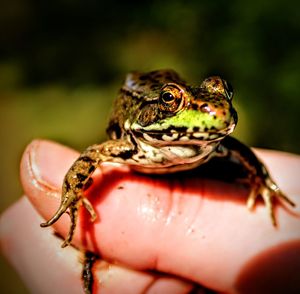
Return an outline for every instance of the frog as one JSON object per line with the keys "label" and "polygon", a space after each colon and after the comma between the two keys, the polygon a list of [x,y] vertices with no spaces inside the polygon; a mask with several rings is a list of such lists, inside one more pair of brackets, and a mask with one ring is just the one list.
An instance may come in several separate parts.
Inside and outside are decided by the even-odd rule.
{"label": "frog", "polygon": [[206,78],[198,85],[194,86],[184,81],[175,70],[168,69],[146,72],[140,72],[136,71],[128,73],[115,101],[107,127],[108,140],[98,144],[91,145],[79,155],[66,174],[63,181],[61,201],[57,210],[51,218],[40,225],[46,227],[53,225],[64,213],[68,213],[70,217],[70,228],[68,234],[63,242],[62,247],[70,245],[74,235],[80,206],[84,207],[88,212],[93,223],[98,217],[92,204],[84,194],[85,190],[92,184],[92,176],[95,171],[103,162],[113,162],[127,165],[133,170],[141,173],[152,174],[165,174],[179,172],[196,168],[216,157],[220,157],[232,162],[238,162],[247,172],[246,179],[251,188],[245,205],[251,210],[255,205],[258,198],[261,196],[272,224],[276,227],[277,223],[274,212],[274,200],[278,199],[293,207],[296,205],[284,194],[272,178],[266,167],[250,148],[230,135],[234,130],[237,124],[238,116],[233,104],[233,88],[227,81],[219,76],[211,76]]}

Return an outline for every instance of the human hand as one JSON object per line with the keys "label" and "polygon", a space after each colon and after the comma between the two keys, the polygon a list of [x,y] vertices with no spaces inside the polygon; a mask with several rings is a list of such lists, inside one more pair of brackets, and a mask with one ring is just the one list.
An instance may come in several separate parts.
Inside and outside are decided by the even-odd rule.
{"label": "human hand", "polygon": [[[248,191],[240,186],[214,180],[189,178],[174,180],[132,173],[126,166],[116,166],[108,163],[94,173],[94,183],[87,193],[100,218],[93,224],[89,224],[87,213],[82,209],[73,243],[78,248],[85,247],[101,255],[104,261],[96,263],[96,288],[103,293],[188,293],[197,285],[202,285],[220,292],[255,293],[268,293],[281,290],[287,293],[300,291],[300,217],[299,213],[300,199],[299,175],[300,171],[300,156],[270,151],[259,151],[259,156],[265,161],[277,183],[297,205],[296,211],[282,205],[277,205],[275,210],[278,228],[274,228],[271,224],[264,206],[258,204],[254,212],[247,211],[245,204]],[[40,293],[82,293],[80,253],[75,247],[59,248],[62,240],[53,234],[52,228],[42,229],[38,225],[43,221],[36,210],[47,220],[56,211],[60,200],[60,188],[64,175],[79,154],[67,148],[47,141],[34,141],[25,151],[21,164],[21,179],[28,199],[24,197],[4,213],[0,221],[1,248],[4,254],[21,275],[31,292]],[[61,236],[65,236],[69,228],[69,217],[65,214],[53,227]]]}

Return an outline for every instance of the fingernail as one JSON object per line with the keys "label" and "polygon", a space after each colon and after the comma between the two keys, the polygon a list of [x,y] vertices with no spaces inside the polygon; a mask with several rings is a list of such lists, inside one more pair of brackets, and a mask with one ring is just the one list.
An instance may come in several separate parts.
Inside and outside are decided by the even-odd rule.
{"label": "fingernail", "polygon": [[[64,176],[66,172],[70,166],[70,162],[74,160],[72,156],[66,156],[66,147],[62,146],[53,142],[42,140],[34,140],[28,147],[24,155],[26,158],[25,162],[26,166],[27,172],[31,178],[32,184],[37,188],[45,190],[45,189],[54,191],[58,191],[60,189]],[[76,157],[75,153],[74,151],[74,157]]]}
{"label": "fingernail", "polygon": [[34,140],[28,147],[26,151],[26,155],[27,171],[31,179],[31,182],[34,187],[38,189],[47,190],[55,190],[55,185],[52,180],[50,175],[50,179],[47,175],[47,173],[44,173],[45,167],[44,160],[45,162],[44,156],[45,152],[42,150],[46,149],[40,146],[45,147],[41,140]]}

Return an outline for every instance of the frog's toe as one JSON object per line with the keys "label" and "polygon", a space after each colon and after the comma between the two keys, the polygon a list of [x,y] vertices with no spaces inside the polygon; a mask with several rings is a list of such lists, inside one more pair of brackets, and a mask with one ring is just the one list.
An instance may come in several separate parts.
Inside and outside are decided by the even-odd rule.
{"label": "frog's toe", "polygon": [[81,204],[77,202],[78,203],[70,205],[69,210],[69,214],[71,223],[70,224],[70,228],[68,234],[66,238],[62,244],[61,247],[63,248],[69,245],[70,245],[71,242],[73,238],[76,226],[76,224],[78,216],[78,206]]}
{"label": "frog's toe", "polygon": [[280,193],[279,198],[280,198],[291,206],[294,207],[297,205],[285,195],[281,192]]}
{"label": "frog's toe", "polygon": [[277,224],[274,211],[274,204],[273,206],[274,197],[277,197],[276,192],[275,192],[269,188],[264,186],[263,186],[258,190],[260,190],[259,193],[262,197],[268,213],[271,219],[273,226],[276,226]]}
{"label": "frog's toe", "polygon": [[83,197],[82,200],[84,207],[86,208],[90,215],[91,219],[92,223],[93,222],[97,219],[97,215],[94,209],[92,204],[91,203],[87,198]]}
{"label": "frog's toe", "polygon": [[247,202],[247,208],[251,211],[254,207],[258,196],[261,196],[263,200],[268,213],[271,219],[273,225],[276,226],[276,221],[274,211],[273,203],[274,197],[276,197],[277,196],[275,191],[274,191],[269,187],[261,183],[260,185],[253,187],[248,197]]}
{"label": "frog's toe", "polygon": [[269,191],[269,194],[274,198],[279,199],[284,202],[285,202],[289,205],[293,207],[295,207],[296,206],[294,202],[288,198],[270,178],[268,178],[265,183],[264,188]]}
{"label": "frog's toe", "polygon": [[247,202],[246,204],[248,209],[251,210],[254,208],[255,203],[258,196],[258,192],[257,189],[255,189],[253,188],[250,193],[248,197]]}
{"label": "frog's toe", "polygon": [[274,211],[274,203],[277,199],[281,200],[294,207],[295,203],[293,202],[285,195],[282,192],[274,182],[270,180],[268,182],[268,179],[265,183],[263,182],[254,188],[252,190],[247,200],[247,205],[248,209],[253,209],[255,203],[258,196],[261,196],[263,200],[268,213],[271,219],[273,226],[276,226],[277,224]]}
{"label": "frog's toe", "polygon": [[52,218],[45,222],[40,224],[41,227],[47,227],[53,225],[62,215],[63,214],[65,213],[68,207],[67,207],[63,205],[61,205],[57,211],[53,216]]}
{"label": "frog's toe", "polygon": [[73,238],[75,232],[78,216],[78,210],[81,204],[83,204],[86,209],[87,209],[91,216],[91,221],[96,221],[94,220],[98,217],[92,205],[87,198],[83,197],[80,198],[80,199],[73,203],[67,208],[69,208],[68,213],[70,217],[70,227],[69,232],[66,238],[62,244],[61,247],[63,248],[69,245],[70,245],[71,242]]}

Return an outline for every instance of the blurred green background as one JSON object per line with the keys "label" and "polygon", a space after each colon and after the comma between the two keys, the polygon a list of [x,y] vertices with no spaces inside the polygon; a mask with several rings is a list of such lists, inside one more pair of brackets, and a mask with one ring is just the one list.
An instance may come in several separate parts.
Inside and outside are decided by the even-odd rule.
{"label": "blurred green background", "polygon": [[[0,2],[0,71],[1,167],[1,212],[15,201],[22,193],[18,178],[18,165],[23,150],[31,140],[38,137],[55,140],[81,150],[91,144],[105,139],[105,128],[111,103],[127,72],[131,70],[150,70],[162,68],[174,68],[187,80],[195,84],[200,83],[203,78],[212,74],[219,74],[230,82],[235,90],[235,104],[239,114],[239,122],[235,136],[252,146],[277,149],[300,154],[299,110],[300,106],[299,88],[300,84],[299,11],[299,1],[236,1],[217,0],[213,1],[141,1],[137,2],[115,1],[95,1],[64,0],[56,1],[11,0]],[[12,271],[3,264],[1,279],[10,293],[27,293]]]}

